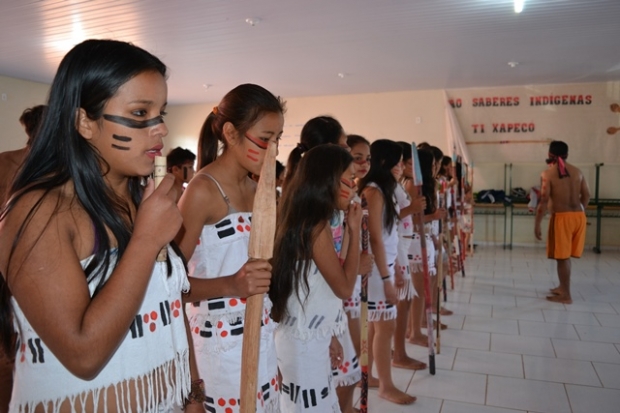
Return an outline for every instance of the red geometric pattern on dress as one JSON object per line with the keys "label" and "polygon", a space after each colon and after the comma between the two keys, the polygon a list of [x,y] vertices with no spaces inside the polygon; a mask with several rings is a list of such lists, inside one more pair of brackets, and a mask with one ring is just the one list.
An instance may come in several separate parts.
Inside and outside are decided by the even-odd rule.
{"label": "red geometric pattern on dress", "polygon": [[238,219],[238,224],[236,227],[237,231],[241,232],[248,231],[248,232],[251,231],[251,225],[248,224],[250,223],[245,223],[245,218],[244,220],[243,216],[239,216]]}

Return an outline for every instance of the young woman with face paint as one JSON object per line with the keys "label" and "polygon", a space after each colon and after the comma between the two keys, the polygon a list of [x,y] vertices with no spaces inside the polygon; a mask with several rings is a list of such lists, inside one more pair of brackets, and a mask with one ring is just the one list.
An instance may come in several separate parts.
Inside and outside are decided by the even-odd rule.
{"label": "young woman with face paint", "polygon": [[[154,157],[160,154],[168,130],[163,122],[167,100],[166,67],[157,57],[128,43],[104,40],[88,40],[74,47],[62,60],[49,92],[49,116],[45,117],[29,154],[12,187],[12,197],[2,215],[0,226],[0,323],[3,338],[8,338],[11,318],[19,325],[17,343],[3,342],[6,347],[17,344],[14,391],[9,411],[83,412],[168,411],[200,396],[198,380],[190,391],[190,371],[196,380],[196,368],[190,368],[191,355],[181,302],[189,283],[181,258],[169,247],[167,262],[155,263],[159,251],[171,241],[181,225],[181,216],[175,204],[172,176],[167,175],[156,190],[151,179],[144,189],[140,182],[154,170]],[[201,402],[187,405],[190,411],[204,411]]]}
{"label": "young woman with face paint", "polygon": [[[351,295],[358,272],[360,236],[361,209],[358,203],[350,203],[355,194],[352,159],[347,150],[333,145],[320,145],[305,153],[278,206],[279,224],[276,234],[273,281],[269,294],[273,303],[272,314],[280,324],[275,333],[279,367],[282,375],[281,412],[286,413],[311,412],[340,412],[332,370],[343,364],[343,352],[333,342],[350,341],[342,300]],[[341,263],[342,232],[337,230],[334,238],[334,227],[342,228],[340,215],[334,211],[348,211],[347,231],[350,238],[346,252],[346,258]]]}
{"label": "young woman with face paint", "polygon": [[[188,309],[199,370],[206,386],[208,411],[226,413],[239,411],[241,360],[245,306],[247,296],[268,292],[271,278],[271,265],[265,260],[248,261],[249,234],[256,183],[248,175],[259,175],[269,141],[278,141],[282,135],[284,103],[270,92],[258,85],[243,84],[228,92],[208,116],[201,130],[198,155],[199,169],[178,202],[183,218],[183,226],[176,238],[183,253],[189,260],[191,291],[189,295],[192,303]],[[278,412],[277,362],[274,341],[275,324],[270,317],[271,302],[265,296],[259,365],[257,412]],[[219,154],[219,144],[223,149]]]}
{"label": "young woman with face paint", "polygon": [[361,195],[366,198],[368,205],[369,244],[375,259],[375,264],[368,278],[368,301],[369,341],[373,349],[369,353],[369,370],[374,359],[378,375],[379,396],[397,404],[411,404],[417,399],[396,388],[393,382],[391,372],[391,357],[392,339],[396,325],[396,305],[398,301],[397,288],[402,281],[402,275],[395,272],[399,264],[397,258],[398,240],[397,227],[399,219],[399,210],[394,198],[394,194],[397,184],[396,176],[402,175],[402,148],[395,142],[383,139],[371,143],[371,165],[369,173],[360,182]]}

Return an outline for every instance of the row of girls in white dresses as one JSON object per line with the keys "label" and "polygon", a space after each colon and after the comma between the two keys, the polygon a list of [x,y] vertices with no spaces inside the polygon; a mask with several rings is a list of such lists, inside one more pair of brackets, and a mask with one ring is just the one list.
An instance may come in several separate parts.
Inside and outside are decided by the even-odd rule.
{"label": "row of girls in white dresses", "polygon": [[[352,409],[352,386],[361,379],[357,355],[360,337],[350,338],[346,312],[352,318],[359,317],[359,273],[371,267],[372,261],[367,254],[360,272],[360,205],[354,200],[356,187],[353,180],[376,168],[386,168],[381,176],[391,176],[391,169],[402,162],[402,149],[392,141],[376,141],[371,148],[371,168],[364,159],[353,162],[342,126],[333,118],[323,116],[310,120],[301,131],[300,144],[294,151],[301,160],[294,167],[289,160],[287,181],[280,202],[270,295],[265,295],[261,331],[257,399],[257,412],[338,412]],[[14,389],[10,412],[35,411],[35,406],[51,412],[71,411],[167,411],[188,395],[190,376],[190,354],[184,332],[182,294],[190,288],[180,257],[169,247],[169,261],[156,264],[141,307],[123,341],[95,378],[83,379],[71,374],[41,340],[16,301],[12,300],[15,321],[19,332]],[[202,209],[223,201],[227,208],[214,223],[200,223],[199,239],[188,264],[189,276],[198,279],[222,279],[236,274],[247,263],[251,213],[231,192],[248,185],[245,180],[235,189],[216,166],[222,157],[237,170],[258,174],[267,142],[282,135],[284,106],[281,100],[259,86],[246,84],[231,90],[206,119],[199,144],[199,170],[178,205],[191,204],[190,190],[194,182],[212,182],[220,199],[199,199]],[[233,413],[239,411],[240,386],[245,300],[237,296],[225,296],[189,303],[186,308],[197,367],[206,391],[205,410],[211,413]],[[407,256],[420,257],[420,250],[408,216],[381,230],[384,252],[374,251],[374,257],[384,256],[372,269],[369,281],[369,321],[393,320],[396,316],[395,302],[385,295],[387,286],[394,287],[394,270],[397,263],[406,271]],[[361,186],[374,187],[382,197],[387,181],[398,202],[383,202],[397,210],[407,204],[407,196],[395,177],[383,182],[361,181]],[[80,45],[75,49],[105,46],[126,48],[122,53],[136,53],[133,46],[111,41],[94,41]],[[379,380],[390,398],[406,404],[415,399],[393,393],[391,379],[380,375]],[[116,253],[114,249],[110,271],[88,280],[91,297],[112,272]],[[203,136],[209,136],[212,155],[223,142],[224,154],[205,156]],[[415,292],[406,273],[402,297],[411,297]],[[336,387],[349,389],[339,402]],[[389,168],[380,158],[391,151]],[[88,273],[92,257],[80,263]],[[233,134],[237,126],[245,134]],[[435,261],[429,248],[429,264]],[[419,266],[417,258],[410,265]],[[135,128],[125,121],[124,127]]]}
{"label": "row of girls in white dresses", "polygon": [[[354,180],[358,182],[371,170],[385,164],[380,158],[392,149],[391,158],[397,159],[387,169],[387,174],[402,161],[402,146],[394,142],[382,140],[372,144],[355,138],[349,142],[365,145],[371,159],[352,159],[342,126],[332,117],[320,116],[309,121],[302,130],[300,143],[291,154],[287,167],[287,177],[278,209],[278,226],[274,253],[272,282],[269,293],[264,299],[257,398],[257,412],[352,412],[353,387],[362,378],[358,358],[360,336],[351,337],[347,319],[358,321],[360,310],[360,207]],[[245,300],[235,297],[222,297],[189,304],[187,308],[200,376],[205,382],[208,412],[226,413],[238,412]],[[372,261],[372,250],[361,262],[362,267],[369,269],[369,322],[396,319],[396,303],[387,301],[384,286],[394,282],[395,266],[400,265],[405,282],[399,289],[400,299],[411,299],[416,293],[411,281],[409,267],[422,268],[419,235],[414,233],[411,215],[394,221],[390,228],[383,227],[381,236],[385,250],[385,260],[389,273],[384,275]],[[226,216],[213,225],[204,225],[199,242],[189,262],[190,277],[211,278],[234,274],[247,261],[251,213],[237,211],[230,203],[228,196],[214,177],[208,175],[229,207]],[[395,213],[409,205],[410,198],[396,176],[392,179]],[[431,235],[433,224],[427,225],[428,260],[431,274],[435,274],[434,251]],[[410,403],[416,399],[402,393],[395,396],[399,403]],[[367,186],[383,191],[378,183],[368,182]],[[311,199],[322,196],[326,199]]]}

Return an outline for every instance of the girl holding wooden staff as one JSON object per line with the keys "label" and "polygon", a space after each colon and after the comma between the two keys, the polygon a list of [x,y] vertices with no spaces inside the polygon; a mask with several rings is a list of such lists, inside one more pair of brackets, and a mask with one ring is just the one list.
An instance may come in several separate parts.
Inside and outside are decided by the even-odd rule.
{"label": "girl holding wooden staff", "polygon": [[[412,176],[411,145],[405,142],[398,142],[403,152],[403,166],[400,176],[396,175],[394,177],[398,182],[395,189],[395,198],[399,209],[398,238],[398,262],[405,277],[404,285],[398,289],[399,297],[397,308],[396,328],[394,334],[394,351],[392,357],[392,366],[400,368],[415,370],[422,370],[428,366],[424,363],[408,356],[405,348],[406,334],[412,298],[419,296],[415,286],[417,282],[419,291],[422,291],[423,276],[421,272],[421,264],[415,264],[415,268],[412,268],[409,258],[410,251],[414,236],[412,214],[423,213],[426,203],[424,197],[418,197],[415,191],[411,191],[413,198],[408,194],[403,185]],[[415,240],[419,248],[419,237]]]}
{"label": "girl holding wooden staff", "polygon": [[398,266],[397,259],[398,236],[397,229],[399,211],[394,199],[394,191],[397,184],[395,177],[402,175],[402,149],[396,142],[385,140],[377,140],[371,144],[371,167],[369,173],[360,182],[361,195],[368,201],[370,245],[375,261],[371,274],[368,278],[368,318],[370,325],[369,338],[372,348],[369,359],[370,369],[373,359],[376,364],[379,382],[379,396],[398,404],[411,404],[417,399],[396,388],[392,380],[391,369],[391,346],[396,324],[396,305],[398,301],[397,285],[401,287],[405,284],[402,274],[396,271]]}
{"label": "girl holding wooden staff", "polygon": [[[419,194],[424,194],[428,205],[432,208],[436,199],[434,192],[434,179],[432,175],[433,157],[431,152],[423,149],[418,152],[417,148],[412,143],[412,155],[414,170],[413,180]],[[429,351],[429,370],[431,374],[435,375],[435,362],[434,343],[432,331],[432,322],[433,324],[431,305],[431,283],[429,269],[429,261],[427,258],[427,238],[420,236],[420,242],[423,268],[424,272],[424,286],[425,318],[428,326],[427,335],[427,344]],[[414,225],[418,233],[427,232],[425,227],[424,218],[421,214],[414,215]],[[416,320],[414,320],[414,338],[416,331]],[[423,169],[427,171],[426,176],[422,174]],[[429,181],[432,182],[432,189],[430,188]],[[431,173],[428,177],[429,165]],[[423,187],[426,183],[426,192]]]}
{"label": "girl holding wooden staff", "polygon": [[[198,155],[199,170],[189,184],[178,204],[183,217],[183,225],[176,239],[185,256],[190,257],[189,264],[191,287],[188,311],[199,370],[205,383],[207,395],[207,411],[226,413],[239,411],[242,353],[246,297],[268,292],[271,276],[271,267],[266,260],[248,260],[249,253],[248,246],[252,226],[251,217],[257,184],[248,177],[248,173],[259,175],[268,146],[280,138],[283,127],[284,102],[259,85],[243,84],[228,92],[206,118],[201,131]],[[256,401],[258,412],[278,412],[277,358],[275,352],[274,336],[275,324],[270,317],[271,301],[265,296],[263,304]]]}
{"label": "girl holding wooden staff", "polygon": [[170,247],[165,262],[156,263],[157,253],[171,241],[181,225],[181,216],[176,206],[173,175],[168,174],[156,189],[151,179],[143,188],[144,177],[153,173],[154,158],[160,154],[168,131],[163,120],[167,103],[166,67],[156,56],[128,43],[106,40],[88,40],[75,46],[62,60],[51,87],[48,104],[50,116],[46,116],[24,164],[13,185],[12,197],[2,215],[0,227],[0,291],[1,337],[10,337],[11,320],[19,325],[15,381],[10,411],[70,412],[169,411],[186,403],[186,411],[203,411],[204,394],[192,359],[182,307],[182,293],[190,289],[182,258]]}
{"label": "girl holding wooden staff", "polygon": [[[332,370],[342,363],[342,348],[339,344],[340,340],[350,340],[342,300],[351,295],[359,271],[361,206],[351,202],[355,194],[354,175],[351,156],[347,150],[334,145],[319,145],[305,153],[281,198],[278,207],[279,219],[274,254],[273,282],[268,294],[273,302],[272,314],[279,325],[276,334],[278,365],[282,376],[281,409],[282,413],[313,412],[341,412],[332,377]],[[347,211],[347,233],[350,238],[344,262],[340,263],[339,252],[335,245],[331,227],[335,216],[334,210]]]}

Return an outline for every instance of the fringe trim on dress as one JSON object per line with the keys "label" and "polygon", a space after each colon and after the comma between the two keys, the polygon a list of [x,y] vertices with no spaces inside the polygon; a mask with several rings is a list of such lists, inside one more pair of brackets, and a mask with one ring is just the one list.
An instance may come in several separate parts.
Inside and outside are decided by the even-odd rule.
{"label": "fringe trim on dress", "polygon": [[[28,402],[17,407],[17,412],[21,413],[32,412],[39,408],[43,408],[44,413],[58,413],[63,403],[68,400],[70,404],[72,413],[76,411],[76,406],[80,406],[83,412],[92,411],[98,411],[100,402],[102,402],[104,412],[108,412],[108,399],[107,390],[114,387],[115,400],[117,413],[157,413],[163,411],[168,412],[173,411],[175,406],[181,406],[189,393],[191,385],[191,380],[189,368],[189,350],[182,353],[177,353],[174,359],[166,362],[147,374],[118,382],[106,387],[102,387],[71,395],[63,399],[48,400]],[[130,386],[133,379],[136,410],[132,410],[132,404]],[[87,405],[88,399],[93,400],[93,405]],[[138,380],[142,381],[142,386],[138,386]]]}
{"label": "fringe trim on dress", "polygon": [[360,306],[355,306],[357,307],[347,307],[346,306],[345,311],[351,319],[359,319],[361,314]]}
{"label": "fringe trim on dress", "polygon": [[[397,311],[374,310],[368,310],[368,321],[370,322],[385,321],[391,320],[396,318]],[[396,310],[395,306],[393,310]]]}
{"label": "fringe trim on dress", "polygon": [[344,387],[353,385],[357,383],[361,380],[361,370],[357,369],[354,373],[349,375],[343,376],[337,376],[333,378],[334,387]]}
{"label": "fringe trim on dress", "polygon": [[418,296],[417,291],[416,291],[412,281],[411,278],[410,278],[405,281],[405,286],[401,288],[398,289],[398,296],[399,300],[410,300],[414,297]]}

